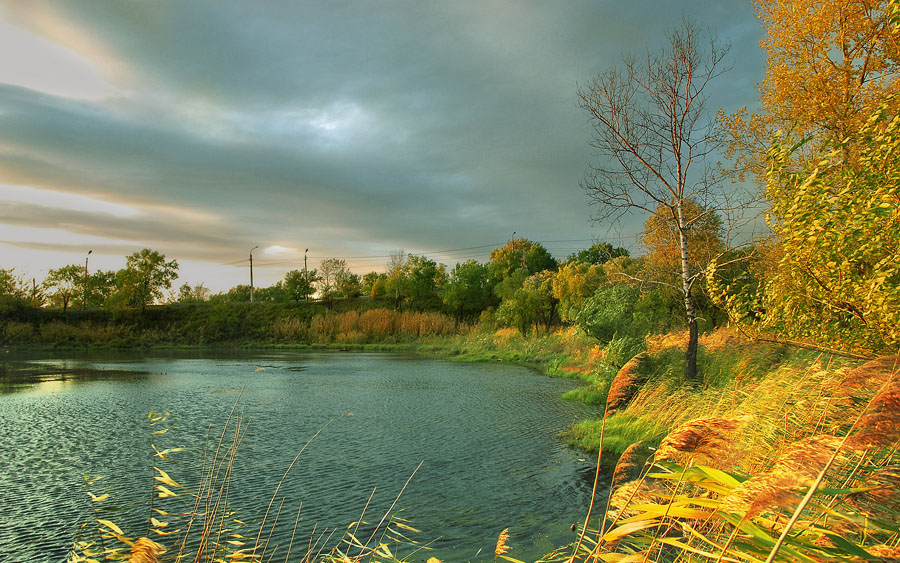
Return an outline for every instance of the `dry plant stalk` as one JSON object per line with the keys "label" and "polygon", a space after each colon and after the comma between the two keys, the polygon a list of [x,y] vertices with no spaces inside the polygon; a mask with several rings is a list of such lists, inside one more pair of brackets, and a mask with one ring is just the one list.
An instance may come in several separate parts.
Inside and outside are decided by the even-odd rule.
{"label": "dry plant stalk", "polygon": [[606,411],[607,416],[628,405],[628,404],[646,381],[645,377],[639,373],[638,368],[641,362],[646,360],[647,354],[642,352],[631,359],[621,368],[611,383],[607,396]]}
{"label": "dry plant stalk", "polygon": [[159,563],[158,555],[163,550],[161,545],[145,537],[141,537],[136,540],[131,548],[128,563]]}
{"label": "dry plant stalk", "polygon": [[649,456],[643,442],[637,442],[628,447],[622,454],[619,459],[614,470],[610,486],[611,490],[615,490],[625,483],[636,479],[639,477],[641,470]]}
{"label": "dry plant stalk", "polygon": [[506,528],[499,534],[495,549],[495,562],[497,557],[506,553],[509,551],[508,541],[509,539],[509,530],[510,529]]}
{"label": "dry plant stalk", "polygon": [[707,465],[723,467],[733,464],[740,456],[741,450],[736,447],[736,433],[748,423],[747,418],[725,418],[715,417],[697,419],[684,423],[664,438],[656,452],[655,459],[660,460],[671,459],[679,461],[693,461]]}
{"label": "dry plant stalk", "polygon": [[768,509],[786,506],[796,497],[798,489],[812,484],[841,443],[839,438],[824,435],[812,437],[796,442],[790,446],[770,470],[749,479],[737,487],[728,495],[721,500],[720,509],[726,512],[743,513],[749,518],[755,516]]}

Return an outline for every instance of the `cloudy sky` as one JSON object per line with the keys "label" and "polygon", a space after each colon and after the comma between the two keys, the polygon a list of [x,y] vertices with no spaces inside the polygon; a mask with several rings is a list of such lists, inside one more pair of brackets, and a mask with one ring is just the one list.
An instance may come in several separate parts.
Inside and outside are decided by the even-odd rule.
{"label": "cloudy sky", "polygon": [[629,53],[646,54],[685,15],[712,29],[731,46],[734,68],[713,89],[710,107],[730,110],[755,103],[754,83],[761,80],[765,62],[757,44],[762,34],[749,0],[421,1],[308,2],[0,0],[0,266],[41,281],[48,269],[83,261],[90,248],[90,269],[123,267],[125,255],[148,246],[180,261],[182,281],[203,282],[215,292],[247,281],[248,252],[254,245],[254,275],[257,286],[269,285],[302,264],[306,247],[312,268],[324,257],[344,257],[355,272],[382,270],[392,249],[421,253],[452,265],[467,258],[485,260],[490,249],[516,235],[543,242],[558,257],[589,245],[591,240],[612,240],[635,251],[641,216],[613,227],[591,223],[592,208],[579,183],[591,158],[589,123],[576,101],[576,89]]}

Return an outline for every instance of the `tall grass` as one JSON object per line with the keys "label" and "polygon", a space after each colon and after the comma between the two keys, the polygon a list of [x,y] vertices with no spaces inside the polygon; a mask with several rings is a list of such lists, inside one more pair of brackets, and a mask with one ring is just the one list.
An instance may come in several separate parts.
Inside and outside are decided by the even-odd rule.
{"label": "tall grass", "polygon": [[[97,477],[85,477],[94,517],[81,526],[66,563],[89,563],[103,561],[128,561],[132,563],[158,563],[164,561],[206,563],[288,561],[304,563],[357,563],[361,562],[402,563],[427,548],[418,544],[410,535],[419,532],[393,511],[403,489],[388,510],[373,527],[363,521],[368,505],[362,508],[360,519],[342,530],[314,528],[309,538],[298,538],[296,532],[302,509],[302,504],[293,511],[279,494],[282,485],[309,445],[330,423],[326,423],[300,450],[277,483],[262,515],[254,525],[245,521],[230,502],[231,480],[236,454],[246,435],[248,424],[233,408],[217,438],[210,440],[204,453],[198,486],[194,489],[183,486],[161,467],[167,464],[182,466],[176,459],[181,448],[153,449],[153,501],[150,506],[145,529],[125,531],[107,515],[114,514],[115,507],[104,506],[109,500],[110,494],[96,495],[89,489],[101,479]],[[157,438],[167,432],[165,424],[169,414],[149,413],[150,433]],[[274,538],[289,537],[280,544]]]}
{"label": "tall grass", "polygon": [[[721,360],[736,369],[726,378],[727,369],[718,370],[703,389],[685,389],[661,379],[645,384],[624,409],[598,425],[576,429],[583,444],[608,453],[632,449],[624,446],[631,439],[659,445],[649,462],[628,481],[615,483],[607,496],[594,501],[607,506],[606,514],[587,523],[579,542],[550,554],[549,561],[724,561],[728,562],[894,560],[900,555],[900,470],[894,458],[900,441],[900,375],[897,358],[886,358],[855,368],[826,357],[795,353],[788,361],[765,363],[774,356],[784,358],[784,351],[742,345],[738,356],[732,343],[706,357],[709,366],[716,367],[715,353],[723,354]],[[631,463],[626,452],[615,469]]]}
{"label": "tall grass", "polygon": [[310,323],[308,336],[313,343],[329,343],[333,342],[351,344],[410,341],[423,338],[452,335],[457,332],[457,325],[453,319],[439,313],[427,312],[401,312],[385,309],[372,309],[361,313],[354,311],[314,316]]}

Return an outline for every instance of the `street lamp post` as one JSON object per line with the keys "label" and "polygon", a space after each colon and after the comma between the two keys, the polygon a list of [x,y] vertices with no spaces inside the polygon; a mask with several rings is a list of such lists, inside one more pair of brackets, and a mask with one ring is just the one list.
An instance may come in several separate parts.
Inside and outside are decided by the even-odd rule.
{"label": "street lamp post", "polygon": [[252,254],[253,250],[257,249],[259,246],[257,245],[250,249],[249,257],[250,277],[250,302],[253,303],[254,301],[254,295],[253,274],[253,267]]}
{"label": "street lamp post", "polygon": [[307,254],[309,249],[307,248],[304,252],[304,301],[308,303],[308,296],[309,280],[307,266]]}
{"label": "street lamp post", "polygon": [[89,274],[88,267],[88,260],[89,256],[92,252],[92,249],[89,249],[86,256],[85,261],[85,270],[83,286],[83,293],[82,310],[86,309],[86,304],[88,289],[88,279]]}

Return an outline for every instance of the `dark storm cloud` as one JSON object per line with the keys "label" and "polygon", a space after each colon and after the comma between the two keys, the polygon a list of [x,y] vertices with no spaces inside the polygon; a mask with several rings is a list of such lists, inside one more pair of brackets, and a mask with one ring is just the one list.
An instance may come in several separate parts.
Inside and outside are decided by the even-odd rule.
{"label": "dark storm cloud", "polygon": [[[513,230],[532,238],[588,238],[604,234],[589,223],[590,209],[578,183],[590,158],[588,124],[575,102],[575,88],[629,52],[644,53],[686,15],[717,31],[723,40],[733,42],[736,68],[717,88],[711,106],[732,109],[755,99],[752,83],[761,79],[760,33],[749,5],[715,2],[355,2],[175,2],[127,3],[59,2],[14,5],[2,13],[11,23],[48,34],[47,13],[90,37],[117,61],[109,78],[122,94],[102,101],[75,101],[12,86],[0,86],[0,181],[88,194],[124,203],[183,207],[208,212],[228,231],[193,238],[217,256],[248,241],[314,241],[338,254],[351,253],[361,242],[383,248],[444,248],[504,240]],[[138,236],[142,229],[170,230],[173,238],[200,233],[209,225],[186,226],[183,218],[159,216],[152,225],[136,221],[127,234],[118,224],[104,224],[104,236]],[[42,225],[64,216],[27,214]]]}

